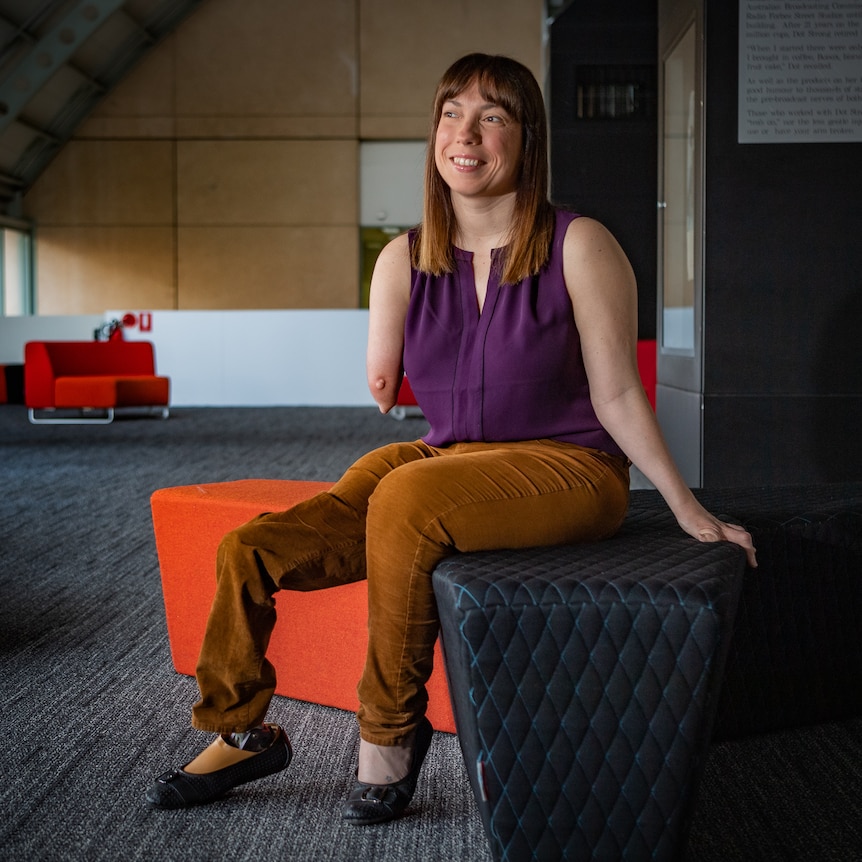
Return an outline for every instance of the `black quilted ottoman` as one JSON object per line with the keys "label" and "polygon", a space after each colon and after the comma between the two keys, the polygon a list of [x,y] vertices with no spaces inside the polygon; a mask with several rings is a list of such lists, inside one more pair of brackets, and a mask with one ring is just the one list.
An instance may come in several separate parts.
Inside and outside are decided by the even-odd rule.
{"label": "black quilted ottoman", "polygon": [[[707,508],[730,521],[743,524],[751,533],[758,551],[758,569],[746,571],[715,723],[714,740],[737,738],[862,715],[862,482],[810,486],[699,490],[694,492]],[[632,492],[629,526],[643,518],[653,526],[662,518],[671,530],[675,521],[656,492]]]}
{"label": "black quilted ottoman", "polygon": [[441,634],[460,745],[495,860],[681,859],[710,733],[745,563],[741,549],[725,544],[705,545],[664,529],[653,529],[644,516],[612,540],[586,545],[457,555],[440,563],[432,576],[441,619]]}

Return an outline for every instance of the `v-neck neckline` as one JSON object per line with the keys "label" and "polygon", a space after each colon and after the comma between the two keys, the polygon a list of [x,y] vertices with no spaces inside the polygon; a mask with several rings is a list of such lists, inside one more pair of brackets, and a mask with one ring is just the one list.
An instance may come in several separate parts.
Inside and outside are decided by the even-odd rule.
{"label": "v-neck neckline", "polygon": [[472,308],[476,319],[480,323],[484,320],[489,319],[498,298],[500,285],[499,272],[496,265],[499,249],[492,249],[490,265],[484,299],[481,308],[479,304],[473,260],[476,253],[453,246],[455,257],[460,263],[458,267],[459,280],[469,278],[469,284],[462,284],[462,301],[467,309]]}

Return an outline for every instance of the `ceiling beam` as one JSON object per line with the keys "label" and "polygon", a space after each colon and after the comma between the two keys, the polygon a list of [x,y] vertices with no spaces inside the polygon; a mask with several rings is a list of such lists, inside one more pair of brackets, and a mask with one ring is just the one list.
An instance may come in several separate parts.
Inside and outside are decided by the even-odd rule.
{"label": "ceiling beam", "polygon": [[34,94],[44,85],[57,70],[69,60],[84,41],[103,23],[105,19],[123,6],[124,0],[86,0],[84,4],[79,4],[68,13],[45,35],[29,47],[18,63],[14,64],[0,85],[0,133],[16,120]]}

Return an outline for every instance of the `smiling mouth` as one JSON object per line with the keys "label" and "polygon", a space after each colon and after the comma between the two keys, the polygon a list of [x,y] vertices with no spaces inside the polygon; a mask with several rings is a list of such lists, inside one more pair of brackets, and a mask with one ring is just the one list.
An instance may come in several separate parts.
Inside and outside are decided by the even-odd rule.
{"label": "smiling mouth", "polygon": [[456,165],[463,167],[475,167],[479,166],[479,160],[475,159],[460,157],[453,157],[452,161]]}

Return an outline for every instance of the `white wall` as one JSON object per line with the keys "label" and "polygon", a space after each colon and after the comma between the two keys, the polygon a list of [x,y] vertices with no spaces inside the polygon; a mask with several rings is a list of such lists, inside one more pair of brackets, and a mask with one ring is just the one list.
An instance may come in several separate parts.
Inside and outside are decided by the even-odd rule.
{"label": "white wall", "polygon": [[107,311],[104,319],[121,319],[126,313],[135,314],[135,325],[123,328],[126,339],[151,340],[155,347],[157,372],[171,377],[171,405],[176,406],[373,406],[365,375],[368,314],[366,310],[170,311],[143,312]]}
{"label": "white wall", "polygon": [[67,316],[0,316],[0,364],[23,364],[25,342],[33,340],[92,340],[96,329],[103,323],[103,317],[98,315],[71,315]]}

